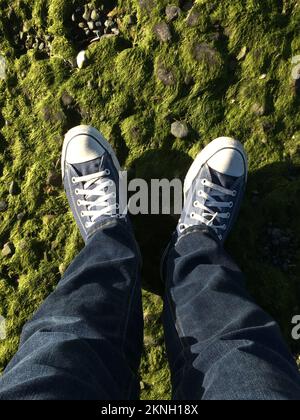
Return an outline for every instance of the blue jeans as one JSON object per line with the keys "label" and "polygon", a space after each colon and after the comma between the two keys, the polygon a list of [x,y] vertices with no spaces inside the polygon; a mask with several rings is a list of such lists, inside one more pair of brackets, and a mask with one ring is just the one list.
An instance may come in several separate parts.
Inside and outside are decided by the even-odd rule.
{"label": "blue jeans", "polygon": [[[143,323],[140,276],[140,256],[131,228],[122,222],[114,220],[98,231],[71,265],[56,289],[47,299],[32,319],[24,327],[18,352],[9,364],[0,380],[0,399],[116,400],[137,399],[139,395],[138,371],[143,345]],[[242,274],[210,232],[203,228],[190,229],[176,244],[175,238],[171,243],[164,261],[165,293],[164,324],[167,349],[172,376],[173,393],[174,399],[198,400],[203,399],[285,399],[294,400],[300,399],[300,377],[295,363],[286,346],[276,323],[253,302],[246,292]]]}

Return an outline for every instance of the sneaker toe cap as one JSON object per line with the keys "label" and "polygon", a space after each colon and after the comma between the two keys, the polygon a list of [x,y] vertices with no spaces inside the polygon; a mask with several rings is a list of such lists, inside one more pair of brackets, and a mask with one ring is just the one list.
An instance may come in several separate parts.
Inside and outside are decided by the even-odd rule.
{"label": "sneaker toe cap", "polygon": [[240,177],[246,175],[246,167],[245,160],[240,151],[232,148],[226,148],[221,150],[208,160],[208,164],[210,168],[221,173],[234,177]]}
{"label": "sneaker toe cap", "polygon": [[90,136],[85,134],[83,135],[79,135],[70,140],[67,147],[66,154],[66,162],[70,164],[75,164],[87,162],[103,156],[105,152],[105,150],[97,140]]}

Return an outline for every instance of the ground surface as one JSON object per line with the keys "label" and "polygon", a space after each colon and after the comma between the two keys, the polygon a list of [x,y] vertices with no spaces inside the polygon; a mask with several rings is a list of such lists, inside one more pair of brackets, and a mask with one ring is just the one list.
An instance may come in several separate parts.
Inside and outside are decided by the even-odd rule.
{"label": "ground surface", "polygon": [[[7,320],[7,339],[0,342],[0,369],[4,368],[16,350],[22,326],[57,283],[61,275],[83,245],[67,204],[60,180],[59,161],[64,132],[77,123],[93,124],[105,134],[115,148],[122,163],[129,171],[131,177],[151,178],[182,177],[200,148],[219,135],[235,136],[243,142],[249,154],[250,174],[247,196],[237,228],[227,246],[247,275],[249,287],[258,302],[278,320],[295,355],[300,353],[300,346],[291,340],[291,318],[299,313],[300,235],[300,184],[299,171],[300,141],[299,84],[291,77],[298,71],[291,59],[300,54],[300,6],[297,0],[204,0],[194,1],[141,0],[97,1],[91,2],[106,14],[112,10],[116,33],[90,44],[92,36],[80,31],[71,16],[85,1],[65,0],[0,0],[0,53],[6,60],[6,78],[0,82],[0,247],[4,249],[0,257],[0,312]],[[141,370],[142,398],[168,398],[171,394],[160,320],[162,304],[159,295],[159,257],[175,224],[174,217],[137,217],[134,224],[145,258],[144,272],[145,350]],[[171,133],[171,124],[176,121],[186,122],[189,132],[186,137],[177,140]],[[168,5],[179,6],[182,12],[169,23],[165,13]],[[77,68],[75,58],[82,48],[87,50],[87,61],[82,69]]]}

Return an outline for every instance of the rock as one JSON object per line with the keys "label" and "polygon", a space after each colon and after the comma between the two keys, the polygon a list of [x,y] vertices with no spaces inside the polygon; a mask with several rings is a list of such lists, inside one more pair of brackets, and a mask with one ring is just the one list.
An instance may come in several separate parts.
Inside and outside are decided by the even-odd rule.
{"label": "rock", "polygon": [[9,187],[9,194],[12,195],[17,195],[19,191],[18,184],[14,181],[12,181]]}
{"label": "rock", "polygon": [[214,65],[216,64],[218,60],[217,55],[217,51],[207,43],[196,43],[193,48],[192,54],[195,60],[199,62],[205,62],[209,65]]}
{"label": "rock", "polygon": [[163,84],[167,86],[171,86],[175,84],[176,82],[176,80],[172,71],[166,68],[161,64],[160,64],[157,69],[157,77]]}
{"label": "rock", "polygon": [[7,210],[8,206],[6,202],[2,200],[0,202],[0,212],[3,212]]}
{"label": "rock", "polygon": [[19,213],[17,216],[17,220],[20,221],[22,221],[25,217],[26,216],[25,213]]}
{"label": "rock", "polygon": [[240,51],[238,55],[237,56],[237,60],[239,61],[243,60],[246,56],[247,52],[247,48],[245,45]]}
{"label": "rock", "polygon": [[74,98],[67,92],[66,91],[62,93],[61,100],[62,104],[66,107],[70,107],[74,102]]}
{"label": "rock", "polygon": [[6,76],[6,62],[5,58],[1,55],[0,56],[0,79],[4,80]]}
{"label": "rock", "polygon": [[95,25],[93,21],[89,21],[88,23],[88,27],[91,31],[92,30],[95,28]]}
{"label": "rock", "polygon": [[98,14],[97,10],[93,10],[91,14],[91,20],[93,21],[97,21],[100,17],[99,12]]}
{"label": "rock", "polygon": [[45,47],[45,45],[42,41],[39,45],[39,47],[38,47],[41,52]]}
{"label": "rock", "polygon": [[61,176],[59,173],[54,172],[50,172],[47,179],[47,185],[55,187],[60,187],[62,183]]}
{"label": "rock", "polygon": [[14,254],[15,250],[14,246],[12,242],[7,242],[4,246],[2,250],[2,256],[5,257],[10,256]]}
{"label": "rock", "polygon": [[112,19],[108,19],[104,22],[104,26],[107,28],[110,28],[114,26],[114,23]]}
{"label": "rock", "polygon": [[168,22],[170,22],[176,19],[180,16],[181,12],[181,10],[178,6],[172,5],[170,5],[166,7],[166,17]]}
{"label": "rock", "polygon": [[143,390],[145,389],[145,385],[143,381],[140,381],[140,389]]}
{"label": "rock", "polygon": [[184,122],[176,121],[172,124],[171,128],[171,132],[174,137],[181,139],[187,137],[189,133],[188,127],[186,123]]}
{"label": "rock", "polygon": [[172,39],[172,35],[169,27],[167,23],[163,22],[162,22],[154,26],[154,32],[159,40],[162,42],[167,42],[171,40]]}
{"label": "rock", "polygon": [[79,28],[84,29],[88,26],[87,25],[85,22],[81,22],[78,24]]}
{"label": "rock", "polygon": [[101,28],[103,26],[101,21],[99,21],[95,22],[96,29],[97,28]]}
{"label": "rock", "polygon": [[81,69],[84,67],[87,61],[86,52],[83,50],[78,53],[80,54],[78,54],[76,59],[78,68]]}
{"label": "rock", "polygon": [[263,105],[261,105],[257,103],[255,103],[252,107],[251,109],[252,113],[253,113],[258,116],[262,116],[265,115],[266,109],[265,111],[265,106]]}
{"label": "rock", "polygon": [[117,28],[112,28],[111,30],[114,35],[119,35],[120,34],[120,30]]}
{"label": "rock", "polygon": [[196,10],[191,10],[191,11],[188,16],[186,21],[188,26],[191,27],[195,27],[199,24],[200,12],[199,12]]}
{"label": "rock", "polygon": [[91,17],[91,12],[89,8],[87,7],[85,7],[85,11],[83,15],[82,14],[82,18],[86,21],[89,21]]}

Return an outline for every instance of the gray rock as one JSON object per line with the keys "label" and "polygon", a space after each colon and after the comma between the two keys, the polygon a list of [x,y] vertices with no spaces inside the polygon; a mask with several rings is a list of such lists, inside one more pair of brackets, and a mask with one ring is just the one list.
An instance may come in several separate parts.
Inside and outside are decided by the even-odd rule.
{"label": "gray rock", "polygon": [[92,30],[95,28],[95,25],[93,21],[89,21],[88,23],[88,27],[91,31]]}
{"label": "gray rock", "polygon": [[181,9],[177,6],[173,5],[170,5],[166,7],[166,15],[167,21],[171,22],[179,17],[181,13]]}
{"label": "gray rock", "polygon": [[4,246],[2,250],[2,256],[5,257],[10,256],[14,254],[15,250],[14,246],[12,242],[7,242]]}
{"label": "gray rock", "polygon": [[208,44],[206,43],[196,43],[193,48],[193,49],[192,53],[195,60],[199,62],[205,62],[209,65],[214,65],[218,62],[217,55],[217,51]]}
{"label": "gray rock", "polygon": [[252,106],[251,110],[255,115],[260,116],[264,116],[266,111],[265,106],[257,103],[256,103]]}
{"label": "gray rock", "polygon": [[167,23],[166,22],[162,22],[154,26],[154,32],[159,40],[162,42],[166,42],[171,41],[172,37],[172,35],[169,27]]}
{"label": "gray rock", "polygon": [[110,28],[114,26],[115,25],[112,19],[108,19],[104,22],[104,25],[106,28]]}
{"label": "gray rock", "polygon": [[157,69],[157,77],[163,84],[167,86],[171,86],[175,84],[176,82],[175,76],[174,75],[172,71],[166,68],[161,64],[160,64]]}
{"label": "gray rock", "polygon": [[111,31],[114,35],[119,35],[120,34],[120,30],[117,28],[112,28]]}
{"label": "gray rock", "polygon": [[97,28],[101,28],[103,26],[101,21],[99,21],[95,22],[96,29]]}
{"label": "gray rock", "polygon": [[186,123],[184,122],[179,121],[175,121],[172,125],[171,128],[171,132],[174,137],[181,139],[187,137],[189,133],[188,127]]}
{"label": "gray rock", "polygon": [[190,27],[195,27],[199,24],[200,12],[199,12],[196,10],[191,10],[191,11],[188,16],[186,22],[187,20],[187,25]]}
{"label": "gray rock", "polygon": [[17,216],[17,220],[20,221],[22,221],[25,217],[25,213],[19,213]]}
{"label": "gray rock", "polygon": [[6,202],[2,200],[0,202],[0,212],[3,212],[7,210],[8,206]]}
{"label": "gray rock", "polygon": [[64,91],[61,97],[61,101],[64,106],[67,107],[71,106],[74,102],[74,99],[69,93],[65,91],[65,93]]}
{"label": "gray rock", "polygon": [[100,16],[98,12],[96,11],[98,10],[93,10],[91,14],[91,20],[96,21],[100,18]]}
{"label": "gray rock", "polygon": [[39,47],[38,47],[41,52],[45,47],[45,45],[42,41],[39,45]]}

